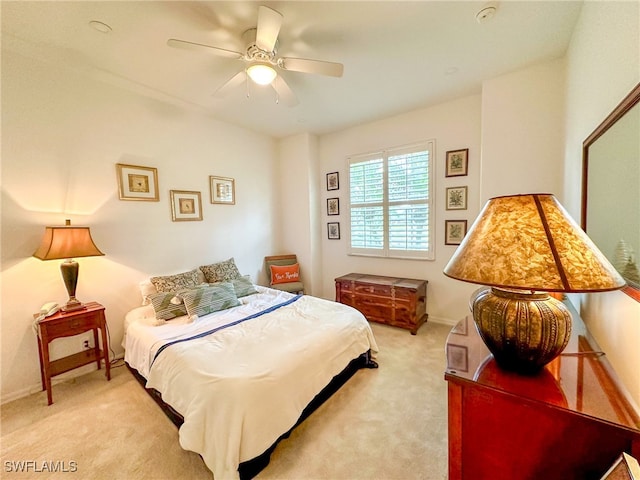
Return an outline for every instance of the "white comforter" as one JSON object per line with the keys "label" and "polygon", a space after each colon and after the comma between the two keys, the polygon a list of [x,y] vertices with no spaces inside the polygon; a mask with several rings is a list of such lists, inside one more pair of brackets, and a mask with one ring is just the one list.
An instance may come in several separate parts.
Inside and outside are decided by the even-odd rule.
{"label": "white comforter", "polygon": [[303,296],[291,303],[265,314],[201,338],[173,344],[159,353],[154,362],[155,352],[165,343],[232,322],[294,297],[290,294],[258,286],[260,294],[243,298],[243,305],[201,318],[192,323],[179,319],[176,323],[168,322],[161,326],[150,326],[148,320],[129,321],[125,338],[126,360],[148,378],[147,387],[161,391],[163,399],[185,418],[179,432],[180,443],[183,448],[200,454],[217,480],[238,478],[238,464],[261,454],[294,425],[305,407],[352,359],[369,350],[374,357],[378,349],[367,320],[356,310],[341,304],[309,296]]}

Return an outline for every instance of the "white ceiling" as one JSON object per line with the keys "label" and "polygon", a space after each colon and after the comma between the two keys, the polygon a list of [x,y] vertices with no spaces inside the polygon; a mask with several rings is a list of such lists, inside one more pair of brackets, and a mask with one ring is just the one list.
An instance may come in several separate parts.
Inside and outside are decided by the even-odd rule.
{"label": "white ceiling", "polygon": [[[564,55],[581,8],[582,1],[502,1],[494,17],[480,24],[475,15],[487,2],[443,1],[360,1],[168,2],[145,1],[1,2],[2,47],[58,65],[63,65],[106,82],[171,103],[203,109],[218,119],[277,137],[306,132],[321,134],[479,92],[483,80]],[[267,5],[285,16],[280,34],[278,55],[325,60],[344,64],[344,77],[337,78],[291,72],[281,73],[301,101],[295,108],[276,103],[272,87],[249,86],[249,98],[244,84],[221,100],[211,95],[244,65],[241,61],[168,47],[165,42],[171,37],[243,52],[242,32],[256,25],[258,5]],[[94,19],[112,26],[110,34],[100,33],[88,25]]]}

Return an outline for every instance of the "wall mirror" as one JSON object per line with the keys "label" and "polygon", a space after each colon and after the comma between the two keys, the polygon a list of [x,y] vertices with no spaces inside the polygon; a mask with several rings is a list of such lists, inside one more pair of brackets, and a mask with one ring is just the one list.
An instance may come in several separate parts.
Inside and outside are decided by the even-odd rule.
{"label": "wall mirror", "polygon": [[640,89],[639,83],[583,143],[582,203],[581,226],[626,280],[628,285],[623,291],[640,302]]}

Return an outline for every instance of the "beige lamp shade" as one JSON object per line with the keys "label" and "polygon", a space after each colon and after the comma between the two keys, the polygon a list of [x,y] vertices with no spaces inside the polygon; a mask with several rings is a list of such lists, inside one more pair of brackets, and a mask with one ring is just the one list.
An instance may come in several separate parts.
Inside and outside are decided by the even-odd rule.
{"label": "beige lamp shade", "polygon": [[586,234],[573,220],[552,194],[527,194],[492,198],[488,201],[444,270],[445,275],[459,280],[502,288],[554,292],[593,292],[614,290],[623,287],[626,283]]}
{"label": "beige lamp shade", "polygon": [[41,243],[33,256],[42,260],[66,259],[60,266],[63,279],[70,298],[62,308],[62,312],[74,311],[85,307],[76,297],[76,288],[78,279],[79,265],[72,257],[100,256],[104,255],[97,247],[93,241],[89,227],[71,226],[70,220],[66,220],[66,226],[47,226]]}
{"label": "beige lamp shade", "polygon": [[33,255],[37,258],[44,260],[66,259],[73,258],[105,255],[97,247],[93,241],[89,227],[65,225],[67,226],[47,226],[41,244]]}

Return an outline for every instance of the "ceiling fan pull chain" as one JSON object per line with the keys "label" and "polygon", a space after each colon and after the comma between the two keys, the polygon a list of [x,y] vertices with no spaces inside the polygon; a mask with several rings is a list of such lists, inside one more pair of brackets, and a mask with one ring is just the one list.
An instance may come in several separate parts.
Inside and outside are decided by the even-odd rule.
{"label": "ceiling fan pull chain", "polygon": [[250,91],[249,78],[247,74],[245,77],[246,94],[246,98],[249,99],[250,97]]}

